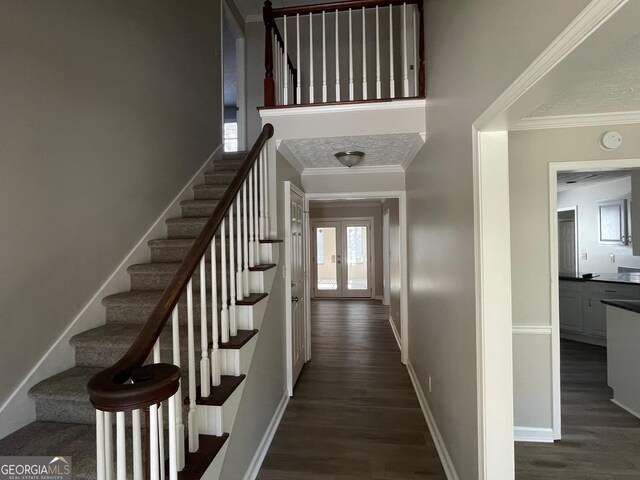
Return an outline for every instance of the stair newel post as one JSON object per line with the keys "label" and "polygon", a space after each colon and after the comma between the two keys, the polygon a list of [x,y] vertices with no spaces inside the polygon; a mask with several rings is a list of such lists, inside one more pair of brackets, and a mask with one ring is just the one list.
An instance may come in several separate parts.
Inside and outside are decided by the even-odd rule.
{"label": "stair newel post", "polygon": [[206,259],[204,254],[200,261],[200,270],[199,274],[200,282],[200,297],[201,339],[200,383],[201,395],[207,398],[210,394],[210,361],[208,357],[208,344],[207,305],[206,282]]}
{"label": "stair newel post", "polygon": [[106,412],[96,409],[96,458],[97,480],[106,480],[105,455],[105,416]]}
{"label": "stair newel post", "polygon": [[265,191],[264,196],[264,237],[265,239],[269,237],[270,228],[269,205],[269,171],[267,143],[262,150],[263,155],[262,156],[263,171]]}
{"label": "stair newel post", "polygon": [[264,102],[265,106],[270,107],[275,106],[275,87],[273,75],[273,21],[272,4],[270,0],[266,0],[263,7],[263,18],[265,25],[265,68],[264,91]]}
{"label": "stair newel post", "polygon": [[[189,452],[193,453],[197,451],[199,447],[199,439],[197,427],[197,406],[196,402],[197,390],[196,371],[195,348],[194,320],[193,309],[193,280],[190,278],[187,288],[187,304],[188,326],[188,364],[189,386],[189,401],[188,424]],[[154,416],[152,411],[152,417]]]}
{"label": "stair newel post", "polygon": [[219,350],[219,338],[218,315],[217,281],[217,270],[216,237],[214,234],[211,244],[211,281],[212,303],[211,309],[212,323],[212,328],[211,332],[212,340],[211,364],[212,386],[220,386],[221,380]]}
{"label": "stair newel post", "polygon": [[259,233],[259,199],[258,176],[258,163],[256,163],[252,169],[253,173],[252,179],[254,184],[254,261],[256,265],[261,264],[260,252]]}
{"label": "stair newel post", "polygon": [[419,87],[418,91],[419,96],[425,96],[426,94],[425,62],[424,28],[424,7],[423,2],[418,2],[417,6],[419,14],[419,20],[418,18],[419,28],[418,40],[419,46],[419,57],[418,80]]}
{"label": "stair newel post", "polygon": [[[178,389],[175,395],[177,399],[175,406],[175,435],[178,440],[176,444],[176,467],[178,471],[184,469],[184,442],[181,440],[184,439],[184,427],[182,417],[182,380],[180,380]],[[173,364],[180,368],[181,362],[180,354],[181,352],[180,345],[179,322],[178,306],[175,306],[172,312],[172,334],[173,356]],[[134,474],[134,480],[139,480],[137,479]]]}
{"label": "stair newel post", "polygon": [[243,260],[244,260],[242,280],[244,293],[248,296],[250,295],[249,272],[249,254],[248,231],[248,221],[247,180],[245,179],[242,187],[243,205],[243,255]]}
{"label": "stair newel post", "polygon": [[222,304],[221,311],[221,343],[229,343],[229,314],[228,307],[227,284],[227,270],[226,247],[226,236],[225,219],[223,219],[221,225],[221,300]]}
{"label": "stair newel post", "polygon": [[141,410],[137,409],[132,411],[132,438],[133,460],[133,480],[143,480],[142,444]]}
{"label": "stair newel post", "polygon": [[259,201],[260,209],[259,236],[259,240],[265,240],[265,229],[266,225],[265,216],[265,210],[264,210],[266,194],[265,191],[265,172],[264,161],[265,151],[266,150],[262,149],[258,157],[259,173],[260,189],[259,187],[260,195],[260,203]]}
{"label": "stair newel post", "polygon": [[229,318],[229,328],[230,336],[237,336],[236,300],[235,264],[235,257],[234,250],[235,252],[234,231],[234,211],[233,204],[232,202],[229,212],[229,277],[230,295]]}
{"label": "stair newel post", "polygon": [[242,233],[241,195],[238,193],[235,200],[236,206],[236,212],[237,236],[236,240],[237,258],[236,287],[237,300],[242,300],[244,297],[244,290],[242,274]]}
{"label": "stair newel post", "polygon": [[254,204],[253,197],[254,199],[253,182],[253,169],[251,169],[248,175],[249,208],[249,266],[250,268],[255,266],[255,252],[254,229]]}
{"label": "stair newel post", "polygon": [[116,476],[117,480],[126,480],[127,475],[126,462],[126,452],[125,419],[125,411],[120,411],[116,413]]}

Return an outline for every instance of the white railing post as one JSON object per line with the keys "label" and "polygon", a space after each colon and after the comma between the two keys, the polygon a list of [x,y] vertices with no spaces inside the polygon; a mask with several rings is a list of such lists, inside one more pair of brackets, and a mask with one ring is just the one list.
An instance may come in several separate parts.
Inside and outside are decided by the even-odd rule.
{"label": "white railing post", "polygon": [[211,364],[212,386],[219,386],[221,382],[221,373],[219,353],[219,338],[218,315],[217,273],[216,235],[215,234],[210,245],[211,255],[211,281],[212,303],[211,311],[212,313],[212,341]]}
{"label": "white railing post", "polygon": [[104,450],[105,472],[105,480],[113,480],[114,473],[113,468],[114,464],[113,455],[113,437],[112,412],[104,412]]}
{"label": "white railing post", "polygon": [[395,88],[394,71],[393,40],[393,6],[394,5],[390,4],[389,9],[389,55],[390,63],[389,67],[390,71],[390,91],[389,98],[395,98]]}
{"label": "white railing post", "polygon": [[242,228],[241,199],[241,193],[237,192],[235,204],[236,203],[237,232],[236,239],[237,260],[236,283],[236,296],[238,300],[242,300],[244,297],[244,290],[242,268]]}
{"label": "white railing post", "polygon": [[149,407],[149,429],[150,433],[149,444],[149,451],[150,453],[148,461],[150,466],[150,476],[151,480],[160,480],[159,463],[159,437],[157,417],[158,417],[158,406],[154,404]]}
{"label": "white railing post", "polygon": [[288,59],[287,36],[287,17],[288,16],[284,15],[283,20],[283,31],[284,53],[284,92],[283,90],[284,103],[286,106],[289,102],[289,80]]}
{"label": "white railing post", "polygon": [[326,62],[327,64],[326,47],[326,31],[325,12],[323,9],[322,14],[322,42],[323,64],[323,69],[322,92],[322,101],[327,103],[327,67]]}
{"label": "white railing post", "polygon": [[177,480],[178,476],[177,460],[176,415],[176,403],[179,398],[177,394],[175,394],[168,399],[168,411],[169,433],[168,437],[169,445],[169,480]]}
{"label": "white railing post", "polygon": [[[176,404],[176,416],[175,421],[176,435],[179,440],[176,446],[177,452],[176,460],[177,470],[183,470],[185,461],[184,450],[184,426],[182,416],[182,380],[180,379],[178,388],[176,395],[179,400]],[[177,367],[181,367],[181,356],[178,305],[176,305],[173,310],[172,315],[172,332],[173,354],[173,362]]]}
{"label": "white railing post", "polygon": [[336,8],[335,16],[336,14],[335,29],[335,52],[336,74],[336,84],[335,89],[336,87],[335,93],[337,103],[340,101],[340,76],[339,53],[339,12]]}
{"label": "white railing post", "polygon": [[96,464],[97,480],[106,480],[106,476],[105,453],[106,449],[105,444],[105,414],[106,412],[96,409]]}
{"label": "white railing post", "polygon": [[379,8],[376,4],[375,10],[376,18],[376,81],[376,98],[379,99],[382,97],[381,86],[380,63],[380,37],[379,14]]}
{"label": "white railing post", "polygon": [[[158,436],[158,440],[159,460],[159,475],[161,480],[165,480],[164,443],[163,413],[163,408],[162,403],[157,405],[158,409],[156,418],[151,420],[157,422],[159,435]],[[153,349],[153,363],[161,363],[160,344],[160,339],[158,338],[155,343]]]}
{"label": "white railing post", "polygon": [[402,60],[403,70],[403,97],[408,97],[409,95],[408,63],[407,42],[407,5],[405,1],[402,7],[402,29],[401,27],[403,56]]}
{"label": "white railing post", "polygon": [[354,93],[353,70],[353,50],[352,27],[352,10],[350,7],[348,11],[349,29],[349,100],[352,101],[354,100]]}
{"label": "white railing post", "polygon": [[296,51],[297,61],[296,65],[297,69],[297,76],[296,89],[297,103],[300,104],[302,103],[301,94],[301,80],[302,72],[300,60],[301,56],[300,55],[300,15],[296,13],[296,38],[297,46]]}
{"label": "white railing post", "polygon": [[143,471],[142,448],[141,411],[137,409],[132,411],[132,437],[133,459],[133,480],[143,480]]}
{"label": "white railing post", "polygon": [[[193,309],[193,294],[192,279],[190,279],[187,288],[187,309],[188,331],[188,367],[189,389],[188,435],[189,439],[189,452],[193,453],[197,451],[199,447],[199,441],[197,421],[197,414],[196,393],[197,395],[195,348],[194,320]],[[155,412],[151,414],[151,425],[157,425],[156,417],[157,419],[157,407],[155,407]]]}
{"label": "white railing post", "polygon": [[366,43],[366,12],[365,7],[362,7],[362,58],[363,80],[363,86],[362,84],[363,91],[363,95],[362,99],[367,100],[368,96],[367,67],[367,63],[366,58],[367,54]]}
{"label": "white railing post", "polygon": [[259,236],[259,240],[264,240],[267,235],[265,231],[266,226],[265,211],[266,192],[265,177],[265,164],[264,159],[265,149],[263,148],[260,152],[259,156],[257,161],[260,167],[260,174],[259,178],[260,188],[260,221]]}
{"label": "white railing post", "polygon": [[265,189],[265,200],[264,204],[265,220],[265,238],[269,237],[270,228],[269,205],[270,198],[269,195],[269,174],[268,151],[268,141],[262,149],[263,155],[263,163],[264,169],[263,169]]}
{"label": "white railing post", "polygon": [[309,13],[309,18],[310,40],[310,48],[309,52],[310,56],[310,72],[309,95],[309,102],[313,104],[315,100],[314,93],[314,67],[313,63],[314,57],[313,32],[313,28],[312,13]]}
{"label": "white railing post", "polygon": [[254,213],[253,204],[254,206],[253,197],[253,169],[251,169],[248,175],[248,182],[249,204],[249,266],[250,268],[255,266],[254,259],[255,250],[254,233]]}
{"label": "white railing post", "polygon": [[229,343],[229,314],[228,307],[227,286],[226,243],[226,238],[225,219],[223,219],[221,225],[221,300],[222,304],[221,311],[221,343]]}
{"label": "white railing post", "polygon": [[201,351],[200,372],[201,384],[200,382],[201,394],[204,398],[210,396],[210,369],[209,371],[210,361],[208,357],[208,337],[207,314],[206,274],[206,259],[204,254],[200,261],[200,270],[199,274],[200,282],[200,301],[201,333]]}
{"label": "white railing post", "polygon": [[243,257],[244,261],[243,270],[243,286],[246,297],[250,295],[249,272],[249,244],[248,221],[248,211],[247,188],[247,184],[248,180],[245,178],[242,189],[243,201]]}
{"label": "white railing post", "polygon": [[254,259],[255,265],[260,265],[261,263],[260,253],[259,230],[259,200],[258,181],[258,177],[257,162],[252,169],[253,173],[254,191],[254,250],[255,248]]}
{"label": "white railing post", "polygon": [[235,270],[235,260],[234,223],[233,202],[232,202],[229,212],[229,271],[230,300],[229,315],[229,326],[230,336],[237,336],[236,302],[236,293]]}
{"label": "white railing post", "polygon": [[414,96],[418,96],[418,31],[416,18],[417,18],[416,11],[417,13],[418,6],[414,4],[414,8],[412,8],[413,40],[413,62],[414,92]]}
{"label": "white railing post", "polygon": [[116,447],[117,451],[116,458],[116,473],[117,480],[126,480],[127,476],[126,459],[126,442],[125,419],[125,411],[120,411],[116,413]]}

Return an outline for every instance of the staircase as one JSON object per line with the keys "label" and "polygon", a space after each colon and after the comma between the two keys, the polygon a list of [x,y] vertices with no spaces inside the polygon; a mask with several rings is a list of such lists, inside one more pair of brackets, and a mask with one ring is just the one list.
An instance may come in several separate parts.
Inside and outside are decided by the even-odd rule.
{"label": "staircase", "polygon": [[[193,187],[193,199],[181,202],[182,216],[166,220],[167,237],[149,241],[150,263],[129,266],[130,291],[104,297],[105,325],[75,335],[70,341],[75,350],[76,366],[38,383],[29,391],[36,404],[36,421],[0,441],[0,455],[72,456],[74,477],[78,479],[147,478],[176,478],[169,464],[170,440],[168,408],[158,414],[160,429],[159,468],[154,472],[147,461],[152,443],[143,429],[142,444],[149,443],[136,457],[135,434],[150,421],[148,412],[137,417],[128,414],[121,426],[112,421],[121,413],[109,414],[104,443],[99,430],[96,450],[96,409],[90,404],[87,384],[93,376],[118,362],[132,345],[203,228],[228,189],[248,152],[223,155],[222,160],[204,174],[204,183]],[[256,257],[261,259],[248,269],[251,294],[237,295],[235,302],[236,333],[224,341],[224,321],[218,320],[218,334],[220,385],[210,387],[209,396],[201,395],[201,368],[202,344],[208,344],[207,351],[213,352],[211,317],[203,316],[209,319],[209,336],[201,340],[200,278],[206,279],[207,311],[212,313],[211,251],[205,256],[206,275],[201,276],[198,268],[192,276],[193,298],[188,300],[186,292],[181,295],[173,315],[178,320],[176,329],[169,320],[163,329],[156,347],[144,363],[173,363],[177,360],[175,346],[179,345],[181,389],[175,409],[182,412],[175,424],[184,426],[177,434],[189,431],[189,410],[194,410],[198,449],[190,453],[188,443],[178,456],[183,455],[184,468],[176,474],[179,479],[218,478],[248,373],[278,261],[279,246],[277,241],[261,239],[256,247]],[[195,354],[195,388],[191,385],[187,368],[191,353]],[[242,251],[239,239],[233,240],[227,228],[224,239],[229,249]],[[227,301],[226,284],[216,285],[217,305]],[[216,270],[222,269],[221,245],[216,243]],[[236,272],[230,262],[229,283],[236,280]],[[246,209],[237,219],[244,221],[243,229],[247,230]],[[95,464],[102,456],[101,445],[104,449],[105,467]],[[189,435],[185,433],[175,442],[182,445]],[[196,391],[195,403],[188,395]],[[238,270],[243,266],[238,254]],[[123,471],[121,463],[125,458],[127,464]],[[139,468],[146,465],[146,474]],[[193,323],[190,333],[188,319]],[[113,438],[117,447],[109,443]],[[189,352],[190,341],[194,352]]]}

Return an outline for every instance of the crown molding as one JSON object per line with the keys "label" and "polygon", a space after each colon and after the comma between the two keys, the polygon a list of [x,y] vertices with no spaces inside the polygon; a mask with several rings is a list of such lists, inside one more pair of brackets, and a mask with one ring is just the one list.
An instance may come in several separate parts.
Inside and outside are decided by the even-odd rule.
{"label": "crown molding", "polygon": [[419,152],[426,142],[427,136],[427,132],[419,132],[419,136],[414,143],[409,153],[406,157],[401,164],[401,166],[405,171],[416,157]]}
{"label": "crown molding", "polygon": [[517,131],[543,129],[581,127],[629,124],[640,123],[640,111],[631,111],[627,112],[614,112],[594,114],[561,115],[555,116],[526,117],[513,126],[511,130]]}
{"label": "crown molding", "polygon": [[281,154],[299,174],[303,174],[305,167],[290,150],[285,143],[278,139],[276,142],[276,147],[277,151]]}
{"label": "crown molding", "polygon": [[353,104],[347,103],[336,105],[321,105],[278,108],[263,108],[259,110],[261,118],[267,118],[298,115],[316,115],[320,113],[332,113],[350,111],[380,111],[401,109],[414,108],[426,108],[426,99],[416,99],[406,100],[398,99],[398,100]]}
{"label": "crown molding", "polygon": [[389,174],[400,173],[404,174],[405,172],[401,165],[385,165],[381,166],[355,166],[351,168],[344,167],[310,168],[305,168],[301,175],[303,176],[341,175],[378,174]]}

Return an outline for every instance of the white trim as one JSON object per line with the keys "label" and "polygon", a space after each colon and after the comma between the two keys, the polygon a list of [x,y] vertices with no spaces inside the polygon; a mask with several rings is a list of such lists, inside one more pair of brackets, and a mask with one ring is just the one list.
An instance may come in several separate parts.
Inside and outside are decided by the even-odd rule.
{"label": "white trim", "polygon": [[282,142],[282,140],[278,139],[274,142],[276,142],[276,149],[289,163],[299,174],[303,174],[305,167],[290,150],[286,144]]}
{"label": "white trim", "polygon": [[611,402],[638,418],[640,418],[640,413],[636,412],[632,409],[628,407],[614,398],[609,400],[611,401]]}
{"label": "white trim", "polygon": [[400,350],[402,349],[401,341],[400,336],[394,323],[391,315],[389,317],[389,321],[392,331],[397,343]]}
{"label": "white trim", "polygon": [[401,109],[414,108],[426,108],[426,99],[418,99],[406,100],[398,99],[393,101],[375,102],[356,104],[321,105],[293,107],[289,108],[264,108],[260,109],[260,114],[263,119],[275,117],[306,115],[315,115],[325,113],[331,114],[339,112],[354,111],[380,111]]}
{"label": "white trim", "polygon": [[192,187],[198,182],[202,180],[201,176],[205,170],[209,168],[214,158],[223,149],[220,144],[172,201],[137,243],[129,252],[67,327],[35,365],[0,408],[0,439],[36,419],[34,401],[28,395],[29,389],[39,382],[75,365],[75,349],[69,343],[70,338],[77,334],[105,324],[103,298],[112,294],[128,290],[130,279],[126,268],[132,264],[149,262],[150,252],[147,243],[150,239],[166,237],[165,220],[172,216],[179,216],[180,202],[193,197]]}
{"label": "white trim", "polygon": [[[572,211],[574,214],[574,244],[575,266],[576,272],[580,272],[579,263],[579,234],[578,211],[578,206],[574,205],[569,207],[557,208],[557,212],[561,212]],[[558,217],[556,217],[556,225],[558,222]]]}
{"label": "white trim", "polygon": [[527,442],[550,443],[554,443],[554,434],[553,429],[549,428],[523,427],[514,426],[514,441],[519,442]]}
{"label": "white trim", "polygon": [[349,175],[372,174],[372,173],[379,174],[401,173],[405,173],[404,168],[400,165],[383,165],[375,166],[356,166],[351,168],[341,167],[315,167],[313,168],[305,167],[301,175],[305,176],[334,175]]}
{"label": "white trim", "polygon": [[[492,103],[473,124],[479,131],[490,127],[494,120],[498,119],[502,120],[501,116],[505,111],[562,61],[569,54],[573,51],[605,22],[620,8],[629,0],[592,0],[578,15],[502,94]],[[507,128],[503,125],[494,128],[501,129]]]}
{"label": "white trim", "polygon": [[552,325],[546,326],[529,326],[513,325],[512,330],[513,334],[542,335],[552,335]]}
{"label": "white trim", "polygon": [[410,361],[406,365],[410,378],[412,382],[422,411],[433,440],[446,476],[448,480],[458,480],[459,478],[445,444],[436,423],[416,374]]}
{"label": "white trim", "polygon": [[262,464],[270,446],[287,406],[289,401],[289,396],[286,390],[263,436],[256,452],[242,480],[255,480],[260,470]]}
{"label": "white trim", "polygon": [[316,202],[310,208],[353,208],[357,207],[360,208],[381,208],[381,204],[380,201],[350,201],[349,203],[341,202],[332,202],[328,201],[322,202]]}
{"label": "white trim", "polygon": [[382,295],[373,295],[372,298],[372,300],[382,301],[383,297]]}
{"label": "white trim", "polygon": [[245,20],[245,24],[248,23],[263,23],[264,19],[262,14],[251,14],[246,16]]}
{"label": "white trim", "polygon": [[[620,8],[625,4],[628,0],[592,0],[570,24],[480,116],[472,126],[472,136],[474,187],[474,225],[476,308],[478,416],[478,462],[479,480],[513,477],[513,411],[496,410],[495,405],[512,405],[513,399],[512,356],[508,358],[504,355],[505,347],[512,348],[512,324],[506,325],[504,316],[511,307],[511,296],[497,297],[495,292],[504,292],[505,279],[496,271],[496,266],[510,263],[504,260],[511,248],[508,242],[509,223],[508,138],[508,109],[549,74],[559,62],[572,52]],[[485,151],[483,141],[490,129],[504,136],[500,145]],[[501,231],[507,229],[506,251],[504,238],[497,238],[497,242],[492,242],[494,225]],[[497,197],[502,197],[508,206],[504,209],[495,201]],[[500,161],[495,164],[496,148]],[[506,291],[510,291],[510,280]]]}
{"label": "white trim", "polygon": [[630,111],[628,112],[611,112],[595,114],[584,114],[530,117],[525,117],[514,125],[510,130],[516,131],[541,129],[564,128],[614,125],[633,124],[640,123],[640,111]]}

